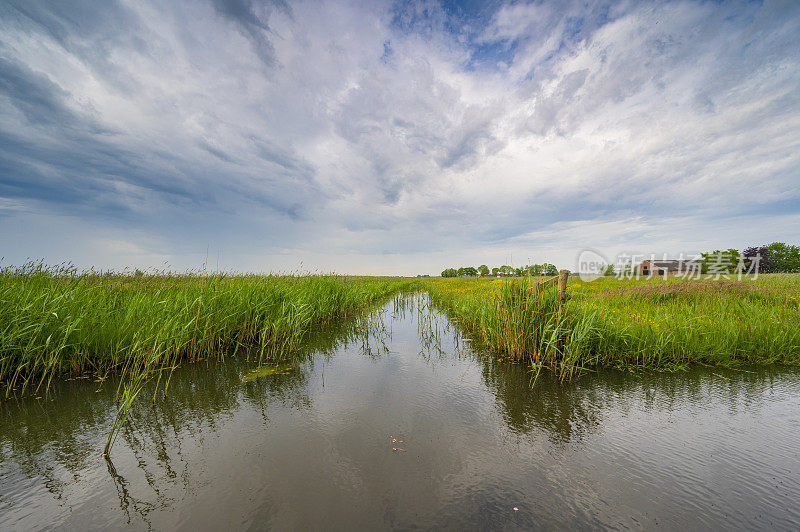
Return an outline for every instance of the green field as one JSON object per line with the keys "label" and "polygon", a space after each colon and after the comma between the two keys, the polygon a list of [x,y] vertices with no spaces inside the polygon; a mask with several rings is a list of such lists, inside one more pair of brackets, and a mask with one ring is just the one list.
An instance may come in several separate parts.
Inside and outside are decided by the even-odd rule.
{"label": "green field", "polygon": [[744,363],[800,363],[800,274],[769,274],[741,281],[705,278],[700,280],[668,279],[631,279],[601,278],[590,283],[571,277],[567,288],[571,298],[560,312],[555,308],[555,290],[549,290],[539,299],[526,298],[527,287],[537,279],[425,279],[425,285],[435,303],[449,312],[471,335],[473,340],[503,355],[530,361],[535,368],[550,367],[562,377],[569,377],[581,369],[599,365],[623,368],[646,367],[661,369],[677,369],[693,362],[729,366]]}
{"label": "green field", "polygon": [[350,278],[335,276],[305,276],[211,275],[205,276],[89,274],[67,275],[42,269],[31,272],[6,271],[0,274],[0,380],[5,386],[6,397],[13,391],[42,392],[57,375],[90,373],[102,377],[112,370],[133,375],[171,367],[183,361],[245,353],[260,360],[288,355],[296,349],[308,331],[327,322],[355,313],[393,294],[417,286],[413,280],[377,278]]}
{"label": "green field", "polygon": [[14,392],[41,392],[59,375],[92,374],[102,378],[111,371],[131,375],[150,375],[184,361],[241,354],[263,360],[290,356],[311,329],[347,315],[357,314],[395,293],[422,290],[464,328],[474,342],[498,354],[531,363],[536,370],[548,366],[564,378],[591,366],[680,368],[691,362],[728,365],[775,362],[793,364],[800,362],[800,274],[772,274],[740,282],[721,280],[620,280],[605,277],[590,283],[571,278],[567,288],[571,298],[559,311],[554,288],[546,290],[541,297],[529,297],[528,288],[537,278],[486,278],[426,279],[328,276],[174,275],[66,274],[45,269],[0,272],[0,378],[6,397]]}

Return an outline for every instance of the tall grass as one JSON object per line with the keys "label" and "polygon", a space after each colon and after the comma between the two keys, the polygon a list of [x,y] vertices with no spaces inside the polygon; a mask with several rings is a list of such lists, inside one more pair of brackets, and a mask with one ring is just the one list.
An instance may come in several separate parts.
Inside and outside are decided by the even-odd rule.
{"label": "tall grass", "polygon": [[14,393],[43,392],[57,376],[91,373],[101,378],[113,370],[119,374],[117,421],[107,443],[107,452],[143,385],[153,377],[168,390],[170,370],[182,362],[240,354],[262,360],[291,357],[311,328],[361,310],[399,291],[426,290],[433,303],[461,324],[477,342],[498,353],[530,363],[537,372],[548,366],[564,380],[590,366],[678,368],[692,362],[732,365],[743,362],[800,364],[800,275],[762,275],[757,282],[699,281],[622,281],[605,278],[589,284],[572,279],[567,287],[572,299],[563,306],[557,304],[554,288],[531,296],[529,280],[355,278],[335,276],[190,275],[119,275],[31,265],[24,268],[0,270],[0,383],[6,397]]}
{"label": "tall grass", "polygon": [[42,393],[58,375],[91,372],[101,377],[114,369],[121,373],[117,390],[117,414],[103,453],[108,455],[120,429],[124,426],[136,397],[150,379],[157,377],[166,393],[172,369],[182,361],[193,361],[211,356],[221,358],[241,352],[262,360],[289,357],[295,352],[306,333],[314,327],[362,309],[394,293],[417,285],[411,280],[356,279],[333,276],[183,275],[129,275],[82,273],[69,269],[51,269],[38,264],[26,268],[0,271],[0,379],[7,397],[16,391]]}
{"label": "tall grass", "polygon": [[719,280],[628,280],[602,279],[589,284],[572,278],[567,288],[572,299],[559,311],[552,288],[540,298],[525,297],[528,280],[437,279],[425,280],[425,285],[433,300],[464,326],[476,340],[491,350],[512,358],[529,360],[535,368],[550,367],[562,378],[567,378],[588,367],[600,365],[627,368],[638,366],[674,370],[693,362],[734,366],[743,362],[800,364],[800,275],[776,275],[738,282]]}
{"label": "tall grass", "polygon": [[611,279],[587,283],[573,283],[572,322],[589,322],[593,330],[587,350],[597,354],[600,362],[609,365],[636,365],[660,367],[682,366],[692,362],[733,366],[742,362],[800,364],[800,275],[772,274],[760,276],[757,280],[730,281],[726,280],[676,280],[622,281]]}
{"label": "tall grass", "polygon": [[101,376],[114,368],[127,374],[138,374],[145,368],[167,368],[185,360],[191,361],[211,356],[222,357],[246,349],[247,354],[258,358],[287,356],[298,346],[305,333],[315,326],[360,309],[411,285],[409,280],[352,279],[334,276],[306,276],[302,277],[243,275],[167,275],[139,276],[53,271],[46,268],[0,271],[0,379],[7,397],[13,390],[42,392],[57,375],[90,371]]}
{"label": "tall grass", "polygon": [[571,362],[578,353],[573,352],[583,343],[587,333],[583,328],[572,328],[566,309],[558,303],[555,287],[537,293],[532,291],[533,283],[523,279],[507,279],[489,283],[479,280],[463,281],[427,281],[426,287],[433,302],[461,324],[480,345],[515,360],[524,360],[530,363],[538,373],[543,367],[563,368],[559,375],[567,379],[577,366]]}

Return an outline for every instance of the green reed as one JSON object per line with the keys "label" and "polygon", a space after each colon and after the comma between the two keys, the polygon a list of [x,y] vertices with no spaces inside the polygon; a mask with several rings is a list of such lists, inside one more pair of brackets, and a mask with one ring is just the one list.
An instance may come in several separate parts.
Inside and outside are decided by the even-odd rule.
{"label": "green reed", "polygon": [[673,279],[631,280],[603,279],[590,283],[571,278],[567,288],[571,298],[561,310],[557,304],[555,290],[549,289],[539,298],[525,297],[533,280],[517,279],[490,280],[474,279],[446,279],[426,280],[425,285],[433,300],[467,329],[474,339],[493,351],[512,358],[528,360],[536,370],[547,366],[563,379],[594,366],[626,368],[641,367],[671,370],[696,362],[731,366],[743,363],[800,363],[800,275],[762,275],[756,280],[687,280]]}
{"label": "green reed", "polygon": [[101,376],[114,369],[130,375],[211,356],[222,357],[243,350],[260,359],[290,356],[311,328],[360,309],[411,285],[414,281],[391,279],[355,279],[335,276],[183,275],[130,275],[65,272],[41,268],[0,272],[0,380],[8,397],[15,389],[23,392],[45,390],[56,375],[90,372]]}
{"label": "green reed", "polygon": [[40,264],[0,271],[0,381],[6,396],[47,390],[55,377],[90,373],[101,379],[112,371],[118,374],[117,415],[106,446],[107,455],[139,392],[149,379],[159,379],[155,390],[167,391],[172,368],[184,362],[239,354],[257,361],[291,358],[311,329],[344,316],[357,313],[399,291],[426,290],[433,304],[444,310],[480,344],[497,353],[530,363],[537,375],[546,366],[564,380],[592,366],[676,369],[693,362],[730,365],[746,362],[800,364],[800,275],[765,275],[754,282],[657,280],[641,281],[602,279],[588,284],[571,278],[568,288],[571,300],[560,306],[554,288],[532,295],[532,279],[415,279],[325,276],[122,274],[75,271],[69,268],[48,268]]}
{"label": "green reed", "polygon": [[147,381],[156,376],[166,394],[172,369],[182,362],[241,353],[262,360],[291,358],[310,329],[363,309],[396,292],[411,289],[417,283],[409,280],[328,276],[214,275],[133,275],[81,273],[68,269],[29,265],[23,269],[0,271],[0,382],[5,388],[5,394],[47,391],[54,377],[90,373],[102,378],[113,370],[120,375],[117,391],[117,414],[103,453],[107,456],[137,396]]}

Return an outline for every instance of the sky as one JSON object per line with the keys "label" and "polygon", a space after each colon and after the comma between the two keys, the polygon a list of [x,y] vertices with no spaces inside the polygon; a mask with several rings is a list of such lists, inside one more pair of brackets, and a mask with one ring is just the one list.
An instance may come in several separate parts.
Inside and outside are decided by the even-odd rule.
{"label": "sky", "polygon": [[800,2],[676,2],[318,1],[205,0],[68,2],[0,0],[0,266],[18,265],[30,259],[104,269],[157,268],[182,271],[202,268],[259,272],[330,272],[360,274],[437,274],[446,267],[550,262],[572,270],[580,250],[591,248],[612,261],[621,254],[680,254],[781,241],[800,244]]}

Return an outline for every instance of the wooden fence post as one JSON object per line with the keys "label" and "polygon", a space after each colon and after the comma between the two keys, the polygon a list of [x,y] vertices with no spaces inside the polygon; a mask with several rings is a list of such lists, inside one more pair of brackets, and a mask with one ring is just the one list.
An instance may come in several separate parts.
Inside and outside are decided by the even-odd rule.
{"label": "wooden fence post", "polygon": [[560,270],[558,280],[558,296],[560,304],[562,305],[566,302],[567,298],[566,287],[568,278],[570,273],[569,270]]}

